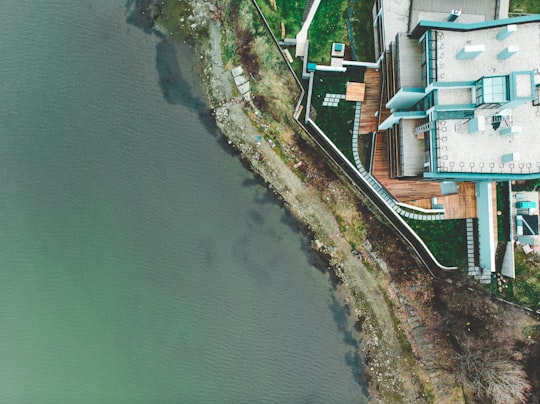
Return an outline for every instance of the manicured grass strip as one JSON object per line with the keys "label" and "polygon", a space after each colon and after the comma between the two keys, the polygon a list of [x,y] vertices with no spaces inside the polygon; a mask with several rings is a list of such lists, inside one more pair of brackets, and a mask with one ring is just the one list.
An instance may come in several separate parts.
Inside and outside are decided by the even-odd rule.
{"label": "manicured grass strip", "polygon": [[351,0],[352,13],[351,20],[350,18],[353,34],[354,42],[358,60],[363,61],[375,61],[374,39],[372,15],[372,11],[374,0]]}

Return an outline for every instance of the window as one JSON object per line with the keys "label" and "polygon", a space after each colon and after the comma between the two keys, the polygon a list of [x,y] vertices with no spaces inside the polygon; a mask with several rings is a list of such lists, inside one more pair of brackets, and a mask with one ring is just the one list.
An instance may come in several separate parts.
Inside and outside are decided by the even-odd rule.
{"label": "window", "polygon": [[421,59],[422,79],[425,87],[437,80],[437,31],[433,32],[430,30],[425,33],[425,34],[420,41],[421,55]]}

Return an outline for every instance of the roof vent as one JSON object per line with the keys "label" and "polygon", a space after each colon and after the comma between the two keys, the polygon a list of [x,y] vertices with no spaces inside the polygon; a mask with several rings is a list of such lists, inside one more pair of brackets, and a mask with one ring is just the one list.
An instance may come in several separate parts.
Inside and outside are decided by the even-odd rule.
{"label": "roof vent", "polygon": [[519,153],[514,152],[512,153],[505,154],[501,156],[501,160],[503,163],[507,163],[517,161],[519,161],[520,158]]}
{"label": "roof vent", "polygon": [[508,25],[502,29],[502,30],[497,33],[496,37],[498,40],[502,40],[506,38],[512,34],[512,33],[517,31],[517,25],[513,24],[509,25]]}
{"label": "roof vent", "polygon": [[461,9],[452,9],[450,13],[448,17],[447,16],[447,21],[452,22],[457,20],[461,14]]}
{"label": "roof vent", "polygon": [[485,45],[465,45],[461,50],[457,52],[456,57],[459,60],[472,59],[479,55],[481,53],[485,51]]}
{"label": "roof vent", "polygon": [[512,45],[507,47],[497,55],[497,59],[500,60],[508,59],[510,57],[519,51],[519,46],[516,45]]}
{"label": "roof vent", "polygon": [[474,134],[482,132],[485,130],[485,118],[483,117],[477,117],[468,121],[468,130],[469,134]]}
{"label": "roof vent", "polygon": [[519,126],[510,126],[501,130],[500,133],[501,136],[512,135],[516,133],[520,133],[522,130],[523,129]]}

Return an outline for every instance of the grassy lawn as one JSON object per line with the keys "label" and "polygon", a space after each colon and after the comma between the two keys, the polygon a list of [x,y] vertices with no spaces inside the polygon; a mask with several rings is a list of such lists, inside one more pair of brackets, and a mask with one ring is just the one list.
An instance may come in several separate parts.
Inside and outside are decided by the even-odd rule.
{"label": "grassy lawn", "polygon": [[437,259],[442,265],[451,266],[465,267],[467,260],[466,227],[466,222],[464,219],[435,221],[424,221],[409,219],[405,219],[408,223],[423,240]]}
{"label": "grassy lawn", "polygon": [[497,183],[496,189],[497,191],[497,210],[503,214],[497,216],[498,241],[503,242],[510,240],[510,216],[508,194],[508,182],[504,182],[502,183]]}
{"label": "grassy lawn", "polygon": [[350,161],[354,163],[352,148],[352,132],[354,124],[355,102],[348,102],[342,99],[339,102],[337,107],[322,106],[326,93],[339,94],[345,94],[347,81],[363,81],[364,68],[354,68],[349,70],[346,74],[342,73],[316,72],[315,74],[312,101],[312,105],[316,112],[316,117],[315,122],[344,154]]}
{"label": "grassy lawn", "polygon": [[[371,11],[375,0],[326,0],[321,3],[310,27],[308,34],[310,41],[310,51],[309,60],[314,63],[329,64],[330,60],[331,45],[334,41],[354,46],[355,52],[351,52],[348,47],[347,57],[351,59],[355,53],[357,61],[374,61],[374,43]],[[294,38],[301,28],[306,4],[306,0],[258,0],[257,2],[275,35],[278,39],[289,38]],[[350,37],[347,22],[350,16],[350,25],[352,36],[352,42]]]}
{"label": "grassy lawn", "polygon": [[540,13],[540,1],[536,0],[510,0],[510,13],[527,14],[536,14]]}
{"label": "grassy lawn", "polygon": [[291,38],[295,38],[302,25],[302,20],[304,11],[306,4],[306,0],[258,0],[257,2],[277,39]]}
{"label": "grassy lawn", "polygon": [[513,300],[532,309],[536,310],[540,309],[540,259],[536,254],[525,255],[522,250],[518,248],[515,252],[515,257],[516,279],[511,283],[512,287],[508,297]]}
{"label": "grassy lawn", "polygon": [[308,32],[308,37],[310,42],[309,57],[310,62],[322,64],[330,64],[331,56],[331,46],[333,42],[337,42],[349,44],[347,25],[347,11],[349,4],[349,0],[337,0],[331,1],[327,0],[321,2],[319,7]]}
{"label": "grassy lawn", "polygon": [[[362,61],[374,61],[374,41],[372,21],[372,9],[374,0],[335,0],[322,2],[314,18],[308,34],[310,41],[310,53],[309,60],[316,63],[329,64],[330,60],[331,44],[334,42],[341,42],[354,47],[355,52],[351,52],[347,56],[351,59],[356,53],[356,59]],[[349,14],[352,34],[352,42],[349,34],[347,23]]]}
{"label": "grassy lawn", "polygon": [[372,11],[374,0],[351,0],[351,5],[352,11],[350,20],[353,34],[353,39],[358,61],[374,61],[375,55],[373,30]]}

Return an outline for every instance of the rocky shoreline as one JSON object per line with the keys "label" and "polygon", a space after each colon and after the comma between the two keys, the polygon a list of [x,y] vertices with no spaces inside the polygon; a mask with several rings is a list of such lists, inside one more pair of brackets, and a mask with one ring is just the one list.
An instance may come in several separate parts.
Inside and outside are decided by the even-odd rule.
{"label": "rocky shoreline", "polygon": [[220,43],[221,35],[219,24],[210,23],[208,42],[197,48],[206,50],[200,56],[203,76],[217,125],[233,146],[238,150],[250,169],[255,173],[281,198],[288,209],[304,224],[314,237],[312,247],[321,254],[342,284],[340,290],[355,317],[361,322],[362,334],[361,346],[366,364],[366,375],[369,382],[371,399],[375,402],[399,402],[416,400],[420,394],[417,381],[411,380],[406,368],[386,305],[376,282],[363,264],[363,257],[382,267],[387,266],[371,248],[369,241],[362,253],[352,254],[350,245],[342,236],[337,222],[327,205],[320,200],[319,192],[307,186],[281,159],[268,141],[259,142],[259,132],[245,112],[243,100],[231,97],[233,92],[230,73],[222,68]]}
{"label": "rocky shoreline", "polygon": [[[221,43],[224,28],[220,16],[227,3],[218,3],[202,0],[190,2],[189,14],[181,17],[187,23],[195,26],[200,33],[203,26],[207,35],[199,35],[189,39],[194,47],[199,73],[208,98],[208,103],[217,125],[231,146],[236,149],[247,167],[258,176],[281,199],[288,210],[302,223],[313,238],[311,247],[322,256],[339,282],[338,292],[345,300],[362,333],[360,344],[365,364],[365,378],[368,383],[370,402],[401,402],[426,401],[422,396],[426,388],[423,383],[411,369],[396,333],[396,320],[389,311],[388,296],[383,294],[380,275],[374,272],[381,271],[384,275],[388,266],[367,241],[353,249],[343,235],[336,217],[321,196],[321,190],[301,179],[297,172],[278,155],[271,140],[264,137],[257,124],[257,110],[236,93],[229,66],[223,64]],[[167,39],[173,36],[158,19],[152,29]],[[157,2],[147,0],[154,16]]]}

